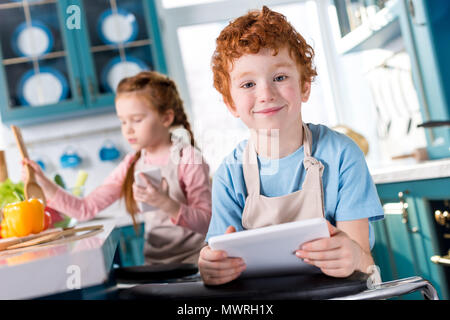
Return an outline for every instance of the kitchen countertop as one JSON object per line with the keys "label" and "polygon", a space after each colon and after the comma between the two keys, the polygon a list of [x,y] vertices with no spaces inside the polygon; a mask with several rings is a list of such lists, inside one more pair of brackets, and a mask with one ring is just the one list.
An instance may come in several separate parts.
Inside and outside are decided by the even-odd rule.
{"label": "kitchen countertop", "polygon": [[[103,231],[90,237],[73,241],[69,243],[30,248],[24,251],[14,253],[0,252],[0,299],[29,299],[46,296],[69,291],[76,288],[70,287],[77,283],[72,281],[78,272],[80,289],[103,284],[107,282],[115,251],[119,240],[117,233],[113,232],[115,228],[132,225],[132,220],[129,215],[118,211],[110,211],[98,214],[93,220],[78,223],[77,227],[101,224],[105,227]],[[375,184],[379,184],[450,177],[450,159],[443,159],[410,164],[400,163],[370,170]],[[138,222],[142,222],[142,218],[138,216]]]}
{"label": "kitchen countertop", "polygon": [[450,177],[450,157],[445,159],[425,161],[426,162],[408,164],[402,163],[395,164],[380,168],[370,169],[371,175],[375,184],[379,184],[401,182],[408,181],[432,179]]}
{"label": "kitchen countertop", "polygon": [[0,299],[30,299],[69,291],[74,289],[85,288],[102,284],[107,281],[119,239],[113,228],[118,226],[115,218],[104,219],[78,223],[76,227],[103,224],[103,231],[92,236],[67,243],[31,248],[18,252],[0,252]]}
{"label": "kitchen countertop", "polygon": [[[121,227],[134,225],[132,219],[130,215],[124,212],[112,211],[108,211],[106,212],[101,212],[95,216],[91,221],[90,219],[91,222],[102,223],[102,221],[108,221],[113,220],[115,224],[116,227]],[[136,214],[136,222],[138,223],[142,223],[143,221],[143,216],[138,214],[137,216]]]}

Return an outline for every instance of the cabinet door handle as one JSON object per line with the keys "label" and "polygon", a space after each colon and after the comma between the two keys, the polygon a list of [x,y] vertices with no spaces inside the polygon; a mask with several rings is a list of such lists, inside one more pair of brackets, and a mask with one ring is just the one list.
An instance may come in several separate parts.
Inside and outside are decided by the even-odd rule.
{"label": "cabinet door handle", "polygon": [[441,212],[443,211],[439,210],[436,210],[435,213],[435,219],[437,223],[443,226],[445,226],[450,227],[449,225],[450,221],[450,215],[448,211]]}
{"label": "cabinet door handle", "polygon": [[81,83],[79,78],[78,78],[74,81],[76,82],[75,84],[78,97],[82,100],[80,101],[84,101],[82,89]]}
{"label": "cabinet door handle", "polygon": [[442,256],[436,255],[431,257],[430,259],[433,263],[440,264],[447,266],[450,266],[450,249],[448,253],[446,256]]}
{"label": "cabinet door handle", "polygon": [[406,191],[400,192],[398,194],[399,200],[401,204],[402,216],[402,222],[403,224],[407,224],[408,222],[408,210],[407,212],[408,204],[404,198],[404,194],[408,194],[409,192],[407,189]]}
{"label": "cabinet door handle", "polygon": [[398,193],[399,200],[401,205],[402,215],[402,223],[405,224],[406,227],[408,231],[412,233],[416,233],[419,231],[418,227],[413,227],[410,229],[408,225],[408,218],[409,220],[408,213],[408,204],[405,200],[404,196],[405,194],[409,194],[409,191],[407,190]]}

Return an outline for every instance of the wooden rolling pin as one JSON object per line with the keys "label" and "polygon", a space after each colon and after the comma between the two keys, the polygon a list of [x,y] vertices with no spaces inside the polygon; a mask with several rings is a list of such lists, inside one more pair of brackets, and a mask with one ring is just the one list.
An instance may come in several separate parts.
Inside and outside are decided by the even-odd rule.
{"label": "wooden rolling pin", "polygon": [[5,152],[2,150],[0,150],[0,183],[5,181],[8,177],[7,166],[5,156]]}
{"label": "wooden rolling pin", "polygon": [[393,159],[391,160],[395,160],[409,158],[413,158],[418,161],[422,161],[429,160],[428,152],[427,152],[426,148],[419,148],[415,150],[414,149],[413,153],[395,156],[391,158]]}

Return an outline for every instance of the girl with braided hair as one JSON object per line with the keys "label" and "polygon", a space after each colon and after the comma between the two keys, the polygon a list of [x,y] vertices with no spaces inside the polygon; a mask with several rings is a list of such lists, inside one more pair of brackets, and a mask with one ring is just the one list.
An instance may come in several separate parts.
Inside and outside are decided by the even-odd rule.
{"label": "girl with braided hair", "polygon": [[[195,148],[195,141],[180,97],[174,82],[166,76],[153,71],[147,71],[122,80],[119,84],[115,101],[116,113],[121,122],[122,134],[135,151],[126,156],[101,185],[84,198],[75,197],[62,189],[46,177],[38,165],[29,159],[25,159],[23,168],[28,164],[35,170],[38,183],[43,187],[49,206],[81,221],[88,220],[120,198],[124,199],[127,210],[135,222],[135,214],[142,214],[145,222],[146,238],[144,250],[146,264],[177,263],[196,263],[201,249],[205,245],[204,241],[211,217],[211,189],[209,177],[209,168],[199,150]],[[162,181],[160,185],[156,185],[144,175],[140,174],[144,185],[138,185],[134,180],[134,172],[149,170],[157,166],[161,171]],[[172,129],[182,126],[190,135],[190,143],[176,137],[171,133]],[[140,212],[137,202],[145,203],[157,209],[156,211]]]}

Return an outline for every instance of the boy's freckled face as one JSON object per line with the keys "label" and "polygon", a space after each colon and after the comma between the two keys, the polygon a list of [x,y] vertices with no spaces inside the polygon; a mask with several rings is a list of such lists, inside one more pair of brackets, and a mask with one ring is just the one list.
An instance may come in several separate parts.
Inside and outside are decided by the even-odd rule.
{"label": "boy's freckled face", "polygon": [[230,76],[230,91],[234,106],[227,106],[234,116],[239,117],[250,129],[279,129],[288,128],[301,122],[301,103],[307,101],[309,96],[309,83],[306,91],[302,95],[301,88],[301,76],[296,63],[289,54],[288,49],[284,48],[279,50],[278,54],[273,57],[271,49],[262,49],[258,54],[246,54],[234,61]]}

